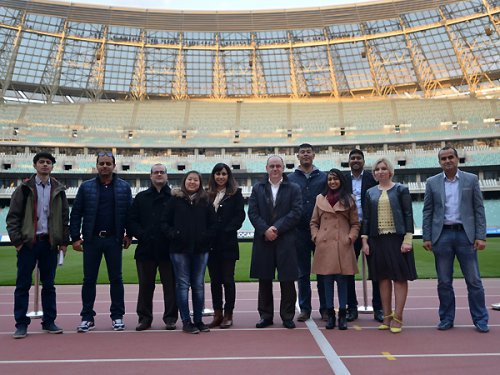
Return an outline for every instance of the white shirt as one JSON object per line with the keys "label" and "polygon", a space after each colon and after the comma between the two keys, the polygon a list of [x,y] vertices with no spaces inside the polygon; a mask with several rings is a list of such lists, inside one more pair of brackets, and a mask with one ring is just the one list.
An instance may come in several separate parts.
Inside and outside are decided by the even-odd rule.
{"label": "white shirt", "polygon": [[358,218],[361,223],[363,215],[362,208],[361,196],[362,188],[362,180],[364,171],[362,171],[360,175],[356,178],[351,171],[352,187],[352,191],[355,196],[356,203],[358,215]]}
{"label": "white shirt", "polygon": [[275,206],[276,202],[277,194],[280,186],[283,181],[283,178],[281,178],[280,181],[277,182],[279,183],[273,184],[270,179],[268,180],[271,186],[272,197],[273,201],[273,207]]}

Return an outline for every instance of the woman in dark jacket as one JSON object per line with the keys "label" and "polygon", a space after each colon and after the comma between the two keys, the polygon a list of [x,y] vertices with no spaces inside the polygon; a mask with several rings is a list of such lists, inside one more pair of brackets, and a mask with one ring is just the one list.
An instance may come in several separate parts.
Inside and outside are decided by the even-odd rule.
{"label": "woman in dark jacket", "polygon": [[[211,288],[214,318],[209,327],[229,328],[233,324],[232,317],[235,301],[236,291],[234,278],[235,264],[239,257],[239,248],[236,230],[240,229],[245,218],[244,201],[241,191],[238,187],[229,166],[223,163],[219,163],[214,166],[209,179],[208,186],[209,199],[216,212],[216,234],[213,244],[213,248],[209,255],[208,266],[211,282]],[[224,315],[223,312],[223,288],[225,296]]]}
{"label": "woman in dark jacket", "polygon": [[[213,207],[209,202],[208,195],[203,188],[201,175],[195,171],[187,172],[182,181],[181,188],[172,191],[172,198],[168,201],[163,219],[162,229],[170,240],[170,256],[173,265],[176,281],[176,295],[177,303],[183,323],[183,331],[189,333],[209,332],[209,327],[202,322],[202,312],[204,304],[204,278],[209,252],[215,229],[215,213]],[[190,286],[192,291],[193,313],[193,322],[191,322],[188,298]]]}

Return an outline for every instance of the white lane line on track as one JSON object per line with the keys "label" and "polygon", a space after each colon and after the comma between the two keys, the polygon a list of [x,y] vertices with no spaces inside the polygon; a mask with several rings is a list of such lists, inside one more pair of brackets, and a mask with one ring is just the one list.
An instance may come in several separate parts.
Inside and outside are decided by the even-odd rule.
{"label": "white lane line on track", "polygon": [[226,361],[262,360],[304,360],[311,359],[315,360],[325,358],[322,356],[263,356],[261,357],[212,357],[202,358],[204,357],[196,358],[105,358],[101,359],[97,358],[81,359],[51,360],[10,360],[0,361],[0,365],[13,364],[55,364],[78,363],[105,363],[134,362],[172,362],[195,361]]}
{"label": "white lane line on track", "polygon": [[[116,363],[139,362],[174,362],[197,361],[234,361],[257,360],[310,360],[323,359],[325,356],[264,356],[260,357],[209,357],[205,358],[201,357],[197,358],[101,358],[94,359],[92,358],[87,359],[43,360],[38,359],[34,360],[0,360],[0,365],[25,364],[56,364],[79,363]],[[390,354],[395,358],[447,358],[460,357],[464,358],[471,357],[500,357],[500,353],[447,353],[445,354],[406,354],[398,355]],[[345,355],[338,357],[344,359],[387,359],[386,355],[380,354],[374,355]],[[349,374],[349,372],[340,372],[339,369],[335,369],[335,374]]]}
{"label": "white lane line on track", "polygon": [[[339,356],[325,337],[318,327],[313,319],[308,319],[305,323],[316,343],[320,349],[335,375],[350,375],[349,371]],[[296,306],[298,311],[300,311],[297,299]]]}

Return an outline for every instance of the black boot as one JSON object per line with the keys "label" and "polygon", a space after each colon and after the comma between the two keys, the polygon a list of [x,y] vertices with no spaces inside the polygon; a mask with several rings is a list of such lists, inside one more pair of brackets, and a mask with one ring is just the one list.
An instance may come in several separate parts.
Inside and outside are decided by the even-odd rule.
{"label": "black boot", "polygon": [[335,328],[336,319],[335,312],[334,308],[332,308],[327,310],[328,318],[327,323],[325,327],[326,329],[330,330]]}
{"label": "black boot", "polygon": [[339,330],[346,330],[347,328],[346,308],[341,308],[340,310],[339,308],[338,326]]}
{"label": "black boot", "polygon": [[357,306],[347,307],[347,315],[346,315],[348,323],[358,319],[358,311]]}

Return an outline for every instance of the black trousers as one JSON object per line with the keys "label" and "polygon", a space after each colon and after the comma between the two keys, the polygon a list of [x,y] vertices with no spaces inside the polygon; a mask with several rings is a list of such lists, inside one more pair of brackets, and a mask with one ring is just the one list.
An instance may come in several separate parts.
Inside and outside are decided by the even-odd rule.
{"label": "black trousers", "polygon": [[[346,275],[347,283],[347,304],[348,308],[353,308],[358,306],[357,297],[355,287],[355,279],[354,275]],[[374,310],[382,310],[382,306],[380,294],[379,285],[377,281],[372,281],[372,305]],[[362,244],[361,237],[358,237],[354,244],[354,248],[356,255],[356,259],[358,259],[360,255]],[[367,267],[369,263],[367,260]]]}
{"label": "black trousers", "polygon": [[[265,280],[259,279],[258,304],[258,311],[261,319],[265,319],[272,320],[274,316],[273,285],[272,280]],[[281,295],[280,308],[280,316],[283,321],[288,320],[293,320],[295,313],[295,304],[297,297],[294,281],[288,281],[284,282],[280,282]]]}
{"label": "black trousers", "polygon": [[234,279],[235,266],[236,260],[232,259],[225,259],[221,257],[213,256],[210,253],[208,263],[208,268],[211,281],[211,291],[213,307],[214,310],[223,310],[223,290],[224,288],[225,298],[224,311],[231,312],[234,310],[236,294],[236,287]]}
{"label": "black trousers", "polygon": [[137,305],[137,313],[139,323],[151,323],[153,319],[153,299],[155,288],[157,271],[159,271],[161,283],[163,288],[164,311],[162,320],[166,323],[175,323],[178,318],[178,310],[176,302],[175,287],[175,279],[172,264],[170,260],[159,261],[151,260],[136,260],[137,272],[138,272],[139,290]]}

